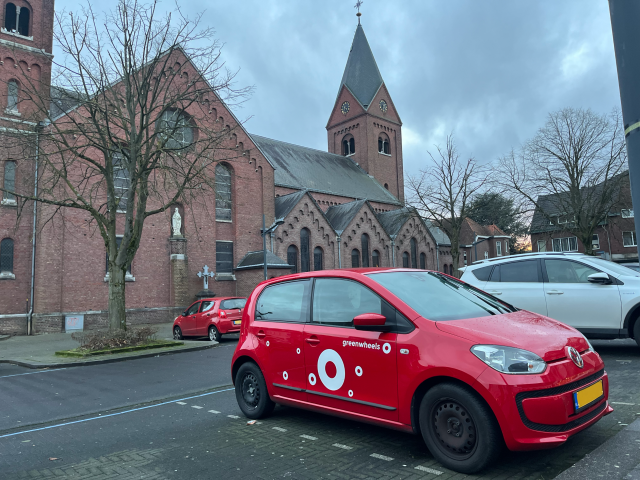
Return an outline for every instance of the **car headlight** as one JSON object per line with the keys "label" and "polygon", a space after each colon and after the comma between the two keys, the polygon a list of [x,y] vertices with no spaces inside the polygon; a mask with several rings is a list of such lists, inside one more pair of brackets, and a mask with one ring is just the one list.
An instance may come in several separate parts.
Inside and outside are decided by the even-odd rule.
{"label": "car headlight", "polygon": [[509,374],[536,374],[544,372],[546,368],[546,362],[537,355],[531,352],[521,349],[510,347],[495,345],[476,345],[471,348],[472,353],[492,368],[502,373]]}

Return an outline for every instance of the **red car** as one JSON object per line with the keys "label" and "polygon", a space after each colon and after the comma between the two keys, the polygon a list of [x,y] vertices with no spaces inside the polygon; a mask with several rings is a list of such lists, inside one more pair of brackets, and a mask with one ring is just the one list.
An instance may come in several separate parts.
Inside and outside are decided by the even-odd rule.
{"label": "red car", "polygon": [[196,301],[184,312],[174,320],[173,329],[173,336],[177,341],[185,336],[208,336],[210,341],[219,341],[222,334],[235,333],[241,330],[242,314],[247,298],[231,297],[216,297]]}
{"label": "red car", "polygon": [[517,309],[457,279],[438,272],[404,269],[362,269],[312,272],[285,276],[260,283],[250,296],[244,312],[240,339],[232,360],[232,375],[239,407],[252,420],[270,414],[276,403],[308,409],[420,434],[434,457],[447,467],[466,474],[481,470],[497,458],[504,443],[510,450],[529,450],[557,446],[613,411],[608,402],[608,379],[602,360],[583,335],[571,327],[541,315]]}

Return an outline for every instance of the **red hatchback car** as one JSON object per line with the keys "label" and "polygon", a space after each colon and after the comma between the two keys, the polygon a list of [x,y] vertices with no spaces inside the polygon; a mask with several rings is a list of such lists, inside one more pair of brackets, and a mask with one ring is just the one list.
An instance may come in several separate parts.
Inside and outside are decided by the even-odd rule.
{"label": "red hatchback car", "polygon": [[608,378],[601,359],[581,333],[569,326],[543,316],[515,308],[463,282],[439,272],[403,269],[361,269],[311,272],[280,277],[261,283],[251,294],[244,312],[240,339],[232,360],[232,376],[239,406],[248,418],[260,418],[270,413],[276,403],[299,407],[421,434],[432,455],[445,466],[465,474],[479,471],[496,459],[504,444],[513,451],[555,447],[614,410],[608,404]]}
{"label": "red hatchback car", "polygon": [[196,301],[184,312],[174,320],[173,329],[173,336],[177,341],[185,336],[208,336],[210,341],[219,341],[222,334],[235,333],[241,330],[242,314],[247,298],[231,297],[216,297]]}

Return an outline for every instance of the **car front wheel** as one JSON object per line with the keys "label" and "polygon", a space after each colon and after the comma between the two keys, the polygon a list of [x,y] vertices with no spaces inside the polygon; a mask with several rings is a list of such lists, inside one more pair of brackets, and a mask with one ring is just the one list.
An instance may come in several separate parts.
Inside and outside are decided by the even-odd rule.
{"label": "car front wheel", "polygon": [[182,333],[180,328],[179,326],[175,326],[173,330],[173,337],[175,340],[179,340],[183,339]]}
{"label": "car front wheel", "polygon": [[253,419],[259,419],[267,416],[273,411],[275,404],[269,397],[263,374],[257,365],[251,362],[246,362],[239,369],[235,379],[235,388],[237,401],[240,408],[246,417]]}
{"label": "car front wheel", "polygon": [[431,388],[422,399],[419,412],[419,424],[424,441],[434,457],[446,467],[459,472],[469,474],[483,470],[496,459],[503,447],[503,440],[499,426],[490,409],[475,392],[468,388],[452,383],[442,383]]}
{"label": "car front wheel", "polygon": [[220,341],[220,336],[219,332],[216,327],[212,325],[212,326],[209,327],[208,334],[209,340],[213,342],[213,341],[218,342]]}
{"label": "car front wheel", "polygon": [[640,318],[638,319],[637,319],[635,324],[634,327],[634,337],[637,344],[640,348]]}

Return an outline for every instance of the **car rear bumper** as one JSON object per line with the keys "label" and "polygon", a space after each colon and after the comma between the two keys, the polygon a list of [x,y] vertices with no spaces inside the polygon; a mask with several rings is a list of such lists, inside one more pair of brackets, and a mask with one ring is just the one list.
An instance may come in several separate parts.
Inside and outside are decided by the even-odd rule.
{"label": "car rear bumper", "polygon": [[[566,442],[569,437],[591,426],[604,416],[613,411],[608,402],[608,377],[603,365],[595,353],[591,359],[585,354],[585,369],[579,369],[570,360],[555,362],[549,365],[546,372],[538,376],[504,375],[488,367],[477,380],[490,392],[492,407],[500,424],[507,445],[510,450],[528,450],[554,447]],[[574,393],[598,383],[602,382],[602,396],[577,409],[574,402]],[[589,369],[586,362],[591,364]]]}

